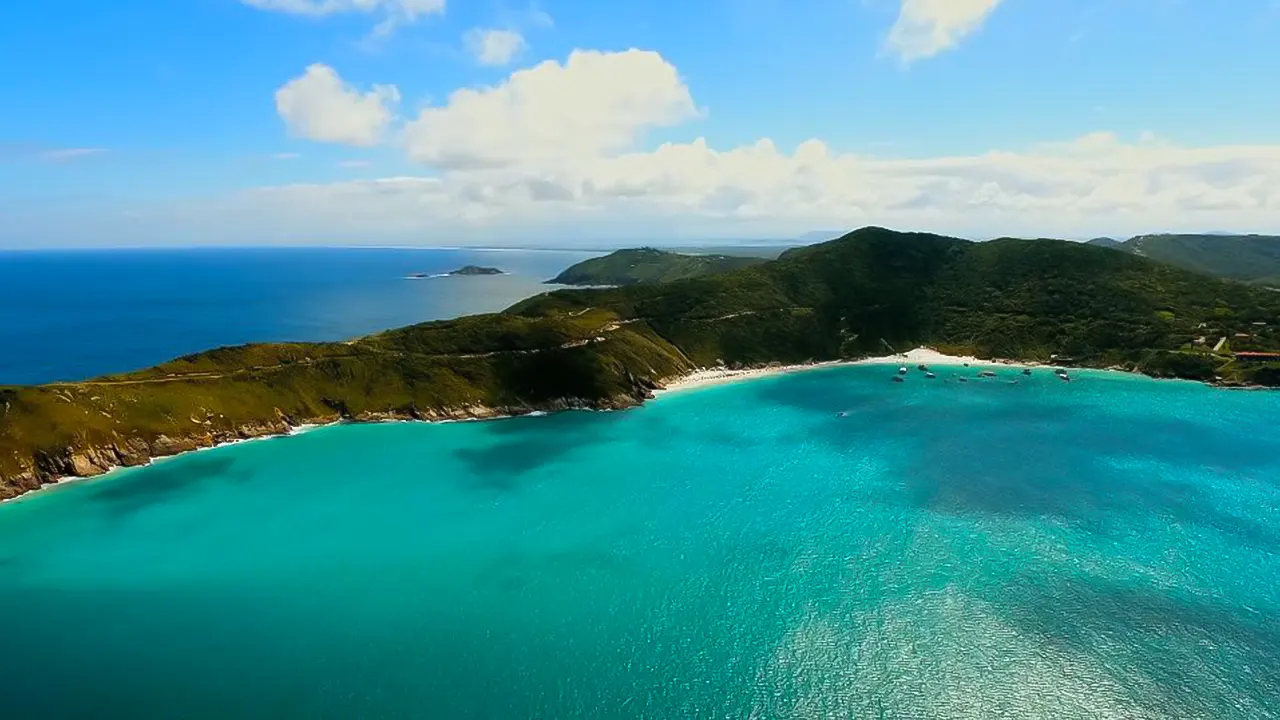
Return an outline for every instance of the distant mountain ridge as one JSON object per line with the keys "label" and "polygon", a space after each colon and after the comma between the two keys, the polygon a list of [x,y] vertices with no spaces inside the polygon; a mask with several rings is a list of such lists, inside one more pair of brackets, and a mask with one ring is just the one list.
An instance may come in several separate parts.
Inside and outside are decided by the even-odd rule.
{"label": "distant mountain ridge", "polygon": [[1089,245],[1108,248],[1118,248],[1123,247],[1124,242],[1110,237],[1100,237],[1089,240],[1087,243]]}
{"label": "distant mountain ridge", "polygon": [[1242,235],[1200,234],[1150,234],[1136,236],[1122,242],[1109,238],[1099,238],[1089,241],[1090,245],[1115,249],[1209,275],[1280,288],[1280,236],[1254,234]]}

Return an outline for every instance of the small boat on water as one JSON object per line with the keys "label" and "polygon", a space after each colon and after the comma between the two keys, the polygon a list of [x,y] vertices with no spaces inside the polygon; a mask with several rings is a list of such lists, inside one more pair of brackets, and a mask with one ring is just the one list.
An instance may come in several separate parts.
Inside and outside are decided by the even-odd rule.
{"label": "small boat on water", "polygon": [[1022,370],[1022,374],[1026,376],[1031,376],[1032,374],[1032,369],[1030,368],[1025,368]]}
{"label": "small boat on water", "polygon": [[902,375],[897,375],[892,377],[892,382],[902,383],[906,381]]}
{"label": "small boat on water", "polygon": [[993,371],[988,370],[980,372],[980,377],[987,378],[996,377],[997,374]]}
{"label": "small boat on water", "polygon": [[963,376],[958,378],[959,382],[966,383],[968,382],[968,378]]}
{"label": "small boat on water", "polygon": [[908,372],[908,368],[904,366],[903,366],[899,368],[898,373],[901,375],[906,375]]}
{"label": "small boat on water", "polygon": [[926,370],[925,374],[926,378],[931,379],[936,379],[936,374],[932,372]]}
{"label": "small boat on water", "polygon": [[923,372],[927,372],[929,371],[929,367],[925,364],[919,364],[917,367],[918,370]]}
{"label": "small boat on water", "polygon": [[1067,369],[1059,368],[1054,370],[1055,374],[1061,377],[1067,376]]}

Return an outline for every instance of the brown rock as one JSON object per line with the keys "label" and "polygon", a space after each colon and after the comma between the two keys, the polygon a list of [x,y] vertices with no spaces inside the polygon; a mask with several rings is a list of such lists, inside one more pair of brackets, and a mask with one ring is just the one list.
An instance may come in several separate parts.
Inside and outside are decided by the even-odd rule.
{"label": "brown rock", "polygon": [[80,477],[90,477],[102,474],[106,472],[108,468],[102,466],[99,460],[94,457],[91,451],[73,453],[70,457],[70,474]]}

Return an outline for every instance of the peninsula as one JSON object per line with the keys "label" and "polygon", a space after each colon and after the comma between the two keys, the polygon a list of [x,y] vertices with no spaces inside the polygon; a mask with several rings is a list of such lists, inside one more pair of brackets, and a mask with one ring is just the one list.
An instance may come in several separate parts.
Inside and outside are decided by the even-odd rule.
{"label": "peninsula", "polygon": [[728,272],[765,263],[765,258],[711,254],[707,255],[686,254],[649,248],[619,250],[602,257],[594,258],[572,265],[547,284],[587,286],[623,286],[646,283],[670,282]]}
{"label": "peninsula", "polygon": [[327,422],[485,417],[569,408],[626,408],[643,401],[666,383],[705,368],[860,359],[894,348],[929,346],[950,354],[1069,364],[1090,367],[1119,367],[1156,376],[1235,384],[1280,385],[1280,294],[1239,282],[1215,279],[1131,254],[1059,240],[1002,239],[979,243],[941,236],[867,228],[823,244],[788,251],[778,259],[723,273],[664,283],[640,283],[621,288],[560,290],[529,299],[503,312],[417,325],[339,343],[275,343],[222,348],[191,355],[145,370],[72,383],[0,388],[0,497],[11,497],[63,476],[88,476],[220,442],[283,433],[295,426]]}

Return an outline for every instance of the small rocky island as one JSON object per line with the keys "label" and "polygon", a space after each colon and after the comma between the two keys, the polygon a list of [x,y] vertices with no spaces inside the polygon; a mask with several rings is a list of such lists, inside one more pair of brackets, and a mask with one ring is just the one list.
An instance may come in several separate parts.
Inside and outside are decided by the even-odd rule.
{"label": "small rocky island", "polygon": [[410,275],[409,278],[418,279],[436,277],[459,276],[479,276],[502,275],[506,274],[503,270],[496,268],[471,265],[467,265],[447,273],[438,274],[416,273]]}
{"label": "small rocky island", "polygon": [[460,275],[464,276],[485,275],[499,275],[506,274],[501,270],[496,268],[471,265],[466,265],[447,274],[451,275]]}

